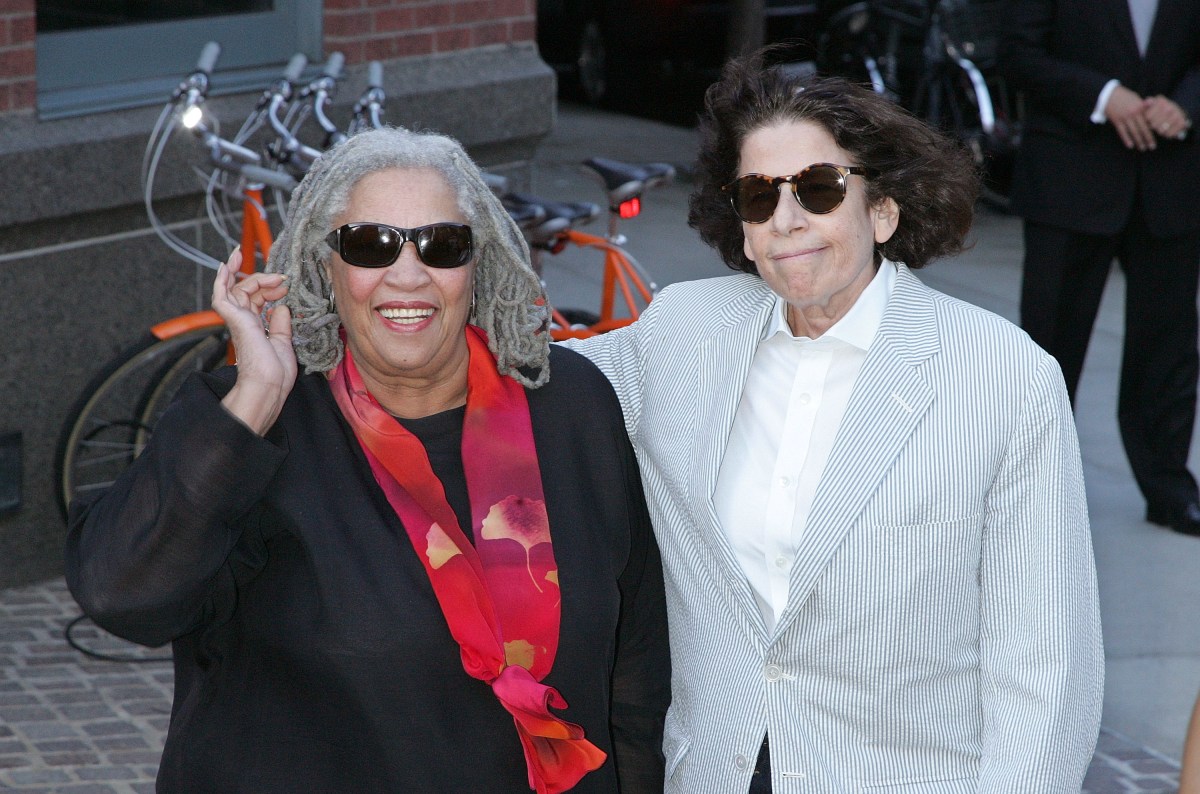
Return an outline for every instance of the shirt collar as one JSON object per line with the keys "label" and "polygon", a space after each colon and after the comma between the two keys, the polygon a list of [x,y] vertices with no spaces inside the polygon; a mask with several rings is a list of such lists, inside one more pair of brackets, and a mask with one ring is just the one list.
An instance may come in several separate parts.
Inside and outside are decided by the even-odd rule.
{"label": "shirt collar", "polygon": [[[836,339],[866,352],[877,332],[896,281],[896,266],[885,258],[874,276],[845,315],[834,324],[820,339]],[[786,303],[782,297],[775,295],[774,305],[763,338],[768,339],[778,334],[783,334],[792,339],[802,339],[793,335],[786,319]]]}

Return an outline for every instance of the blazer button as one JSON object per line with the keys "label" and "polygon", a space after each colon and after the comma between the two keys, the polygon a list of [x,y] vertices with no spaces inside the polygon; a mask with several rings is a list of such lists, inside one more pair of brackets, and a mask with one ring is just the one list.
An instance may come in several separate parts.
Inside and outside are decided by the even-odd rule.
{"label": "blazer button", "polygon": [[745,770],[748,766],[748,760],[745,755],[737,754],[734,759],[734,763],[735,767],[739,770]]}
{"label": "blazer button", "polygon": [[764,674],[767,681],[772,682],[779,681],[783,676],[783,671],[777,664],[768,664],[764,670]]}

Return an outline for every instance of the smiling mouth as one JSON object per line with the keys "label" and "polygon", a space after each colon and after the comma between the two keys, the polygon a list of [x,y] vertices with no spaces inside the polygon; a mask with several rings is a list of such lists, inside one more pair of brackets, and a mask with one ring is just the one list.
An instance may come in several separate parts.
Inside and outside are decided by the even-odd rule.
{"label": "smiling mouth", "polygon": [[424,321],[433,315],[435,310],[432,308],[381,308],[378,311],[381,316],[390,321],[401,324],[415,324]]}

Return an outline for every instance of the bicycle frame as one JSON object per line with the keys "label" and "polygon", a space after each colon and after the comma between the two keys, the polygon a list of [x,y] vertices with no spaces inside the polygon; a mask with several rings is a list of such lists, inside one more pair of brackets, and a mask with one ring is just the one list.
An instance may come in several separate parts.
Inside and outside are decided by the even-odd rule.
{"label": "bicycle frame", "polygon": [[[571,323],[557,308],[552,308],[552,318],[557,327],[551,331],[551,338],[556,341],[575,338],[586,338],[633,323],[640,315],[642,310],[652,299],[653,293],[642,278],[637,265],[625,251],[605,237],[568,228],[560,233],[558,246],[570,244],[580,248],[597,249],[604,252],[604,265],[599,320],[585,328],[573,328]],[[619,289],[626,314],[617,316],[617,296]]]}
{"label": "bicycle frame", "polygon": [[[245,188],[242,205],[243,212],[241,242],[242,260],[240,271],[244,276],[255,273],[259,257],[265,264],[273,241],[271,232],[267,222],[265,206],[263,202],[263,186],[253,185]],[[209,309],[174,317],[157,324],[150,329],[152,334],[159,339],[166,339],[196,329],[221,326],[225,323],[214,310]],[[227,362],[231,364],[236,361],[236,353],[230,341]]]}

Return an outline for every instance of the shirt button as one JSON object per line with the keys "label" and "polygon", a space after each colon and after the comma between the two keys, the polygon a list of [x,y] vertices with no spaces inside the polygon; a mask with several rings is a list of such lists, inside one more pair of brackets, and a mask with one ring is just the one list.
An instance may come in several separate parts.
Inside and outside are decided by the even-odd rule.
{"label": "shirt button", "polygon": [[745,770],[748,765],[748,759],[743,755],[739,754],[734,757],[734,763],[735,767],[739,770]]}
{"label": "shirt button", "polygon": [[774,562],[777,568],[783,569],[787,567],[789,563],[788,559],[784,556],[780,556],[776,557]]}
{"label": "shirt button", "polygon": [[767,681],[774,682],[780,680],[783,676],[782,669],[777,665],[773,664],[769,664],[765,667],[764,674]]}
{"label": "shirt button", "polygon": [[808,405],[811,401],[811,395],[807,393],[803,393],[799,395],[798,400],[801,405]]}
{"label": "shirt button", "polygon": [[782,476],[779,481],[781,486],[786,489],[792,486],[793,480],[790,476]]}

